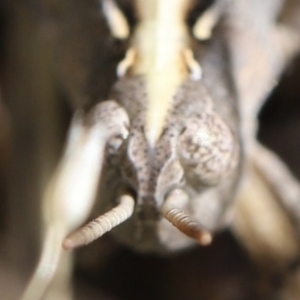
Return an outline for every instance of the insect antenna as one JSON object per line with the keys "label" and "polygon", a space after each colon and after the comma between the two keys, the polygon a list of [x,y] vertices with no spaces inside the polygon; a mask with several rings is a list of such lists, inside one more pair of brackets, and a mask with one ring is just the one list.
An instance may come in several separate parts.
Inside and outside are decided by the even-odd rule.
{"label": "insect antenna", "polygon": [[70,250],[90,243],[100,237],[104,234],[125,221],[131,216],[134,210],[134,200],[132,196],[128,195],[123,195],[120,197],[120,201],[119,205],[102,215],[101,215],[89,223],[66,238],[63,244],[64,248]]}
{"label": "insect antenna", "polygon": [[211,233],[207,230],[200,224],[189,216],[182,210],[179,208],[184,206],[184,204],[188,202],[188,197],[184,191],[176,189],[166,199],[164,203],[161,208],[161,212],[164,217],[174,226],[183,233],[188,236],[192,238],[197,240],[200,244],[205,245],[209,245],[212,241],[212,237]]}

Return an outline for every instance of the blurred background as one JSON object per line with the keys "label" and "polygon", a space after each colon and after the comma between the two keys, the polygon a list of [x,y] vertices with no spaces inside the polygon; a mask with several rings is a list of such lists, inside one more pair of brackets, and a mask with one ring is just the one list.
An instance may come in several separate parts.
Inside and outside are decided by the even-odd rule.
{"label": "blurred background", "polygon": [[[7,300],[18,299],[33,271],[39,257],[42,226],[40,211],[40,201],[42,193],[59,159],[67,129],[73,112],[78,107],[87,108],[97,101],[105,98],[111,85],[114,81],[116,65],[124,55],[127,43],[113,40],[99,11],[99,2],[91,0],[39,0],[1,0],[0,5],[0,212],[0,299]],[[265,299],[281,299],[276,292],[284,283],[284,274],[275,274],[263,284],[259,272],[244,249],[230,232],[226,231],[218,236],[210,247],[192,249],[170,257],[142,256],[116,244],[106,236],[94,246],[78,251],[74,264],[74,299],[175,299],[230,300]],[[259,139],[281,156],[296,176],[300,179],[300,83],[300,57],[288,66],[281,80],[260,113]],[[120,5],[130,18],[132,12],[126,1],[120,1]],[[287,272],[298,273],[298,256]],[[292,291],[283,300],[299,299],[300,295]]]}

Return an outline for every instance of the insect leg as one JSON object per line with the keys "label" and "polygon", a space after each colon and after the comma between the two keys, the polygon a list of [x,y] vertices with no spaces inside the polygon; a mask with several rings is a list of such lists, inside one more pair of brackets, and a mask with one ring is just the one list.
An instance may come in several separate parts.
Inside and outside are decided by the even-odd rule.
{"label": "insect leg", "polygon": [[217,3],[213,5],[204,12],[197,20],[195,24],[192,29],[192,32],[195,38],[202,41],[207,40],[211,38],[212,32],[218,21],[219,21],[223,6],[223,2],[227,2],[225,1],[217,1]]}
{"label": "insect leg", "polygon": [[239,240],[248,250],[252,258],[257,264],[260,271],[267,277],[286,272],[288,267],[299,257],[299,247],[297,233],[293,223],[299,224],[300,208],[299,202],[300,196],[300,186],[284,164],[279,159],[276,155],[262,146],[257,144],[252,156],[247,163],[245,167],[247,172],[237,196],[234,216],[232,224],[232,228]]}
{"label": "insect leg", "polygon": [[132,66],[136,57],[136,52],[134,48],[129,48],[126,53],[125,58],[121,61],[120,62],[117,67],[117,76],[119,77],[124,77],[130,67]]}
{"label": "insect leg", "polygon": [[201,80],[202,76],[202,70],[200,65],[198,61],[196,61],[193,55],[193,53],[191,49],[188,48],[183,51],[183,53],[184,59],[190,71],[190,75],[192,80]]}
{"label": "insect leg", "polygon": [[122,12],[118,7],[114,0],[102,0],[102,6],[103,12],[105,16],[112,35],[116,38],[119,39],[125,39],[129,37],[130,30],[129,25],[126,19],[126,18]]}
{"label": "insect leg", "polygon": [[90,212],[96,195],[101,170],[103,163],[103,159],[106,143],[110,138],[116,135],[126,135],[128,123],[128,117],[124,110],[112,101],[106,101],[97,105],[87,117],[83,117],[83,115],[76,116],[71,126],[66,148],[62,159],[52,179],[46,189],[43,200],[43,216],[46,229],[46,233],[43,245],[41,258],[30,282],[21,300],[36,300],[41,299],[50,283],[55,273],[60,256],[62,252],[62,243],[67,234],[82,224]]}
{"label": "insect leg", "polygon": [[257,143],[253,157],[254,164],[258,171],[264,178],[267,183],[272,189],[276,195],[281,204],[288,213],[294,220],[295,223],[298,224],[297,228],[300,228],[300,185],[298,181],[291,173],[286,165],[272,152],[263,146]]}

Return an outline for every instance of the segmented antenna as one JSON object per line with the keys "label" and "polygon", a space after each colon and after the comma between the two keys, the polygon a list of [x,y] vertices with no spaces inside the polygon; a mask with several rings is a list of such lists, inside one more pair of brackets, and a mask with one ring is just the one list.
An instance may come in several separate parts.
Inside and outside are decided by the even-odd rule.
{"label": "segmented antenna", "polygon": [[187,203],[188,199],[186,193],[181,190],[174,190],[167,198],[164,204],[162,205],[161,210],[162,215],[170,222],[179,230],[186,235],[192,238],[197,240],[200,244],[205,245],[209,245],[212,241],[212,236],[210,232],[203,228],[203,226],[196,221],[190,218],[187,214],[182,211],[179,207],[182,207],[184,203]]}
{"label": "segmented antenna", "polygon": [[134,210],[134,200],[132,196],[128,195],[122,195],[120,198],[120,204],[116,207],[104,214],[95,219],[77,231],[72,234],[65,240],[63,244],[64,248],[69,250],[88,244],[97,239],[107,232],[127,220],[132,214]]}

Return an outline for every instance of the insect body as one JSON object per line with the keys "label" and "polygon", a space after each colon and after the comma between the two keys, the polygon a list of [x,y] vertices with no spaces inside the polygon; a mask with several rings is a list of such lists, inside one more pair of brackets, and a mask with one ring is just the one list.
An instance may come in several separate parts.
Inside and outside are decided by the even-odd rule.
{"label": "insect body", "polygon": [[[134,51],[134,56],[125,75],[113,86],[110,98],[114,101],[103,103],[101,109],[105,110],[114,105],[122,107],[127,112],[130,121],[128,137],[115,147],[109,140],[107,155],[107,175],[103,172],[102,186],[104,191],[115,181],[118,186],[112,190],[117,192],[99,193],[104,208],[111,207],[117,198],[120,188],[132,190],[135,196],[135,206],[133,214],[126,223],[114,230],[114,234],[121,240],[134,248],[144,251],[160,251],[180,249],[194,243],[189,237],[197,238],[202,245],[211,242],[210,234],[220,227],[225,213],[236,187],[239,168],[239,145],[238,116],[233,92],[229,82],[217,88],[229,91],[218,97],[201,77],[194,78],[192,62],[200,70],[199,63],[187,54],[191,55],[192,38],[184,21],[188,5],[188,1],[176,1],[174,12],[166,18],[167,11],[175,4],[168,1],[136,2],[140,20],[132,37],[132,45],[130,51]],[[101,225],[100,219],[97,226],[95,221],[88,227],[68,239],[65,244],[70,247],[89,242],[84,236]],[[209,54],[210,49],[198,54],[204,77],[209,75],[214,56],[218,53]],[[223,101],[232,107],[226,111],[217,108]],[[225,72],[226,64],[215,67],[219,73]]]}
{"label": "insect body", "polygon": [[[116,37],[129,39],[130,46],[124,59],[117,68],[119,78],[113,86],[108,100],[97,104],[88,114],[77,116],[72,124],[65,156],[44,196],[46,225],[48,229],[44,254],[33,279],[23,299],[39,299],[53,274],[62,245],[68,249],[89,243],[114,227],[112,234],[120,241],[139,251],[164,253],[185,248],[195,244],[196,240],[204,246],[212,241],[212,234],[226,225],[228,212],[239,184],[243,161],[240,110],[234,72],[232,72],[228,52],[231,45],[225,37],[223,26],[217,26],[209,42],[201,43],[191,34],[186,22],[186,16],[194,2],[183,0],[135,0],[137,23],[129,37],[130,30],[125,18],[113,1],[107,0],[103,2],[104,12],[112,33]],[[217,21],[222,7],[217,1],[216,7],[199,17],[193,32],[206,39]],[[85,221],[96,197],[102,214],[92,222],[65,238]],[[101,168],[100,192],[96,193]],[[45,267],[48,263],[52,269],[45,275]],[[41,284],[40,292],[35,292],[37,284]],[[50,253],[48,247],[55,249]]]}

